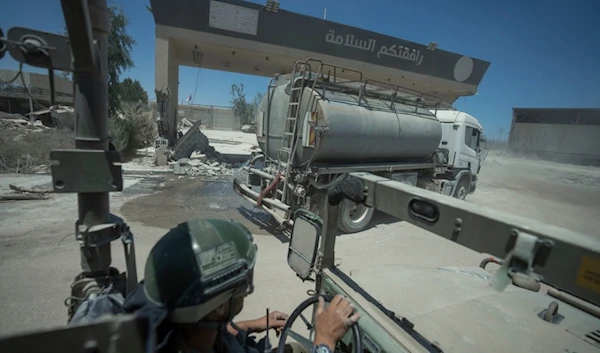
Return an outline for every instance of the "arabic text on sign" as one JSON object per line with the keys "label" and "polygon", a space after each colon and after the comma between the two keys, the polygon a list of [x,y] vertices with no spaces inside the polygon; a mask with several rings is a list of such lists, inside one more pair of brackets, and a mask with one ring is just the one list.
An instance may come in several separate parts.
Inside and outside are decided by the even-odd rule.
{"label": "arabic text on sign", "polygon": [[[341,35],[336,35],[334,30],[329,30],[329,31],[325,38],[326,42],[338,45],[341,45],[362,50],[374,52],[376,45],[376,40],[374,39],[363,40],[356,38],[351,34],[347,34],[345,37]],[[389,47],[382,45],[377,53],[377,58],[379,59],[381,55],[384,55],[413,62],[418,66],[422,64],[423,58],[419,50],[413,49],[403,46],[397,46],[395,44]]]}

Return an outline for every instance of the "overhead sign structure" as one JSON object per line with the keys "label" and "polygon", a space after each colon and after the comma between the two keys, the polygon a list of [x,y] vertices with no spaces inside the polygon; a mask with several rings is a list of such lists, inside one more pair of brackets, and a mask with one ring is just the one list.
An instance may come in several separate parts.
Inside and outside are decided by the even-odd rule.
{"label": "overhead sign structure", "polygon": [[[489,62],[398,38],[284,10],[268,11],[266,5],[237,0],[150,0],[156,26],[156,89],[163,93],[168,87],[171,95],[177,96],[178,66],[182,65],[271,77],[280,73],[289,73],[295,62],[313,58],[361,71],[369,78],[439,96],[451,105],[457,98],[475,94],[489,66]],[[336,72],[337,77],[357,81],[355,72]],[[174,120],[177,107],[169,107],[169,119]]]}

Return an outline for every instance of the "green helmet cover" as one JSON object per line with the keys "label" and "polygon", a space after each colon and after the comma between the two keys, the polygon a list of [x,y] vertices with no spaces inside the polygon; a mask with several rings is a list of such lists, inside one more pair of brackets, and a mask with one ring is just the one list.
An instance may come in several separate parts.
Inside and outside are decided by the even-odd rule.
{"label": "green helmet cover", "polygon": [[145,267],[145,289],[147,297],[151,300],[165,306],[172,312],[171,319],[177,322],[195,322],[234,296],[245,296],[253,291],[253,273],[257,249],[250,231],[241,224],[233,221],[217,219],[195,219],[178,225],[162,237],[151,250]]}

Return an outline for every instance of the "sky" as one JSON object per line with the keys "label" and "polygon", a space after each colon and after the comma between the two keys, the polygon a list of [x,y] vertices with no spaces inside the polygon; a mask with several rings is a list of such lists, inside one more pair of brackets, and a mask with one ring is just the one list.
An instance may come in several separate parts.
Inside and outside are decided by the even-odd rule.
{"label": "sky", "polygon": [[[600,107],[600,22],[596,19],[600,12],[600,1],[588,0],[506,0],[500,1],[456,0],[280,0],[282,9],[322,18],[326,7],[328,20],[424,44],[434,41],[440,44],[438,48],[492,62],[480,85],[477,96],[460,98],[454,105],[479,119],[489,137],[506,139],[512,117],[512,107]],[[248,98],[252,99],[256,93],[265,91],[269,78],[187,67],[180,67],[179,102],[193,94],[193,104],[229,106],[231,85],[243,83]],[[132,51],[135,67],[123,73],[122,78],[130,77],[139,81],[154,101],[154,69],[155,27],[153,16],[146,10],[149,0],[112,0],[124,10],[129,20],[128,32],[137,42]],[[32,28],[61,34],[65,25],[59,0],[0,0],[0,27],[5,31],[16,26]],[[0,68],[17,70],[19,65],[8,55],[0,61]],[[43,72],[39,69],[26,67],[24,71]],[[251,0],[257,3],[265,3],[260,0]]]}

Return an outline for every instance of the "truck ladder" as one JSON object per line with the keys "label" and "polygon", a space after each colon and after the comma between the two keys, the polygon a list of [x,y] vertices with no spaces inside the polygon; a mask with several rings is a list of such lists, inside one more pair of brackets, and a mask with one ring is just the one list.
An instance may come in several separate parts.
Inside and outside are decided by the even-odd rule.
{"label": "truck ladder", "polygon": [[[285,204],[287,197],[288,180],[292,167],[294,158],[297,129],[297,122],[306,79],[306,73],[307,65],[310,71],[310,64],[303,62],[296,62],[291,76],[288,109],[286,118],[283,138],[281,147],[278,152],[278,172],[284,176],[283,187],[281,197],[281,201]],[[302,77],[298,80],[295,80],[298,76]]]}

